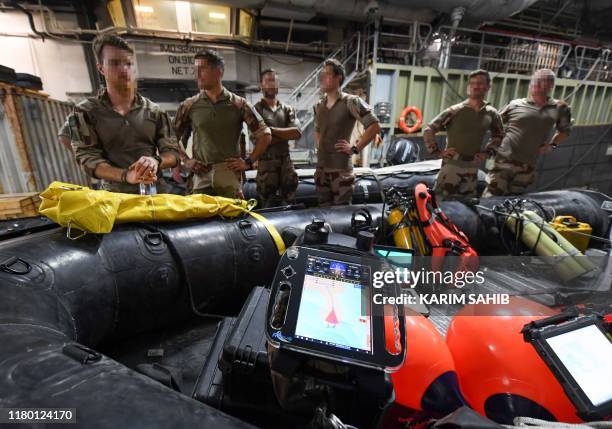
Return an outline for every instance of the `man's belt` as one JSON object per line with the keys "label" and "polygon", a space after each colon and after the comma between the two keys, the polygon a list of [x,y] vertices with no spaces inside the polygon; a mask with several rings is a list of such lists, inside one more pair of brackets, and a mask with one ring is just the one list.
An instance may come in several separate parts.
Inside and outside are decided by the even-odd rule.
{"label": "man's belt", "polygon": [[283,160],[290,157],[290,155],[288,152],[287,154],[279,155],[263,155],[258,159],[261,161]]}

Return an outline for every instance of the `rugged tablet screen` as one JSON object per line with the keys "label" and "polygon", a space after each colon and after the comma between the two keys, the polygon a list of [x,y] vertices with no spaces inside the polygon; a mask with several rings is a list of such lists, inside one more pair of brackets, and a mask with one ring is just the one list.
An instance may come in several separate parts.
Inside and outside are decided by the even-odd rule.
{"label": "rugged tablet screen", "polygon": [[[359,255],[305,247],[295,246],[287,250],[279,263],[272,286],[267,318],[266,333],[270,342],[275,346],[330,359],[389,370],[399,367],[403,361],[405,342],[404,322],[401,307],[377,305],[373,301],[374,289],[372,283],[373,273],[384,267],[383,260],[372,255]],[[392,324],[395,329],[387,329],[396,336],[388,342],[402,346],[388,351],[385,339],[385,324]]]}
{"label": "rugged tablet screen", "polygon": [[365,353],[372,354],[372,333],[371,310],[369,305],[371,298],[370,286],[362,277],[368,278],[369,274],[362,272],[370,268],[340,261],[313,256],[309,256],[304,279],[295,332],[296,338],[345,349]]}
{"label": "rugged tablet screen", "polygon": [[603,419],[612,415],[612,335],[600,316],[594,314],[580,316],[570,313],[569,317],[562,314],[533,322],[523,328],[525,339],[531,342],[563,387],[567,395],[577,408],[579,416],[586,420]]}
{"label": "rugged tablet screen", "polygon": [[596,325],[592,324],[578,329],[546,338],[545,340],[574,380],[594,406],[599,406],[608,401],[612,401],[612,343]]}

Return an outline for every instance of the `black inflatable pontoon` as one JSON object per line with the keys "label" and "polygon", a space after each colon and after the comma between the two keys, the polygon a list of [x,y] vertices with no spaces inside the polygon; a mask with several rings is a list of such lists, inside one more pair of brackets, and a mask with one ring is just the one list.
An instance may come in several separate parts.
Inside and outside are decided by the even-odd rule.
{"label": "black inflatable pontoon", "polygon": [[[192,320],[195,313],[237,312],[252,287],[269,283],[279,257],[278,250],[265,227],[252,217],[231,220],[216,219],[178,223],[118,225],[112,233],[105,235],[90,234],[73,241],[59,228],[0,241],[0,407],[76,407],[77,427],[98,428],[122,428],[249,427],[249,425],[166,387],[95,351],[102,344],[112,344],[146,331],[151,332]],[[324,218],[334,232],[350,234],[353,213],[365,209],[371,214],[373,224],[381,221],[381,204],[368,206],[346,206],[329,209],[275,210],[262,212],[288,241],[315,217]],[[525,196],[553,212],[572,215],[592,225],[594,235],[605,236],[609,228],[608,213],[599,207],[607,197],[597,193],[577,191],[555,191]],[[442,207],[454,223],[467,233],[478,250],[490,247],[491,229],[495,227],[494,215],[486,209],[476,209],[457,202],[445,202]],[[502,200],[491,199],[480,202],[485,207],[493,207]]]}

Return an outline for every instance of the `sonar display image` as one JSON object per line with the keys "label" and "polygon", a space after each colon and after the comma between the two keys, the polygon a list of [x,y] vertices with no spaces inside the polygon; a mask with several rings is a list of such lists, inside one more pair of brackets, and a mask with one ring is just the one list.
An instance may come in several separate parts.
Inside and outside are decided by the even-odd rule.
{"label": "sonar display image", "polygon": [[335,278],[331,278],[312,275],[306,275],[304,282],[295,335],[303,339],[341,348],[370,353],[372,352],[371,331],[371,317],[364,315],[362,311],[363,293],[363,286],[357,283]]}

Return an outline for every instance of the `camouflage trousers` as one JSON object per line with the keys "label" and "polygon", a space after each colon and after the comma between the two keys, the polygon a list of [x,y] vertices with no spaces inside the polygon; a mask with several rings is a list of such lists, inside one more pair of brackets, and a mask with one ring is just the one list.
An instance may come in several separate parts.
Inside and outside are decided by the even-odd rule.
{"label": "camouflage trousers", "polygon": [[352,169],[348,170],[329,169],[317,167],[314,174],[315,185],[320,207],[335,205],[350,204],[352,195],[354,189],[355,177]]}
{"label": "camouflage trousers", "polygon": [[487,186],[483,193],[482,197],[486,197],[524,194],[527,188],[535,179],[535,167],[533,166],[504,158],[498,156],[495,158],[493,166],[486,176]]}
{"label": "camouflage trousers", "polygon": [[272,159],[263,159],[258,161],[256,187],[262,207],[272,207],[281,205],[285,203],[293,203],[295,199],[295,195],[298,184],[298,177],[289,156]]}
{"label": "camouflage trousers", "polygon": [[240,174],[230,170],[224,162],[209,165],[210,170],[206,173],[190,175],[187,185],[188,194],[206,194],[214,196],[220,196],[230,198],[244,198],[242,191],[241,180]]}
{"label": "camouflage trousers", "polygon": [[439,199],[465,198],[476,197],[477,191],[477,187],[478,167],[470,161],[460,161],[450,160],[452,161],[443,160],[442,165],[438,174],[434,187],[434,191]]}

